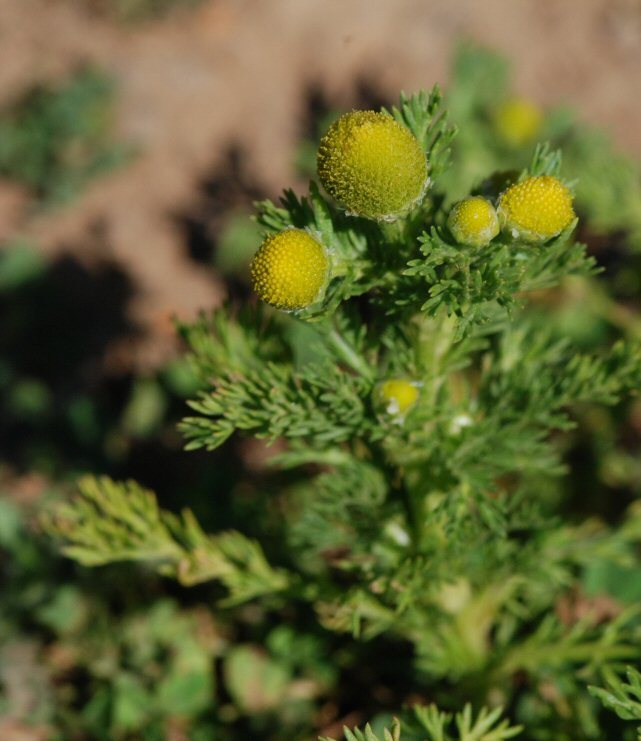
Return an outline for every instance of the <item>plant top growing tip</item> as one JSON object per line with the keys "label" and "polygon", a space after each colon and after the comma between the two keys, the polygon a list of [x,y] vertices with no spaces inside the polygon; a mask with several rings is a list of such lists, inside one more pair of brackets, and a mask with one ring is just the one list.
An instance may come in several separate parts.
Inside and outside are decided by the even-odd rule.
{"label": "plant top growing tip", "polygon": [[[382,636],[393,646],[411,647],[399,672],[415,691],[459,712],[454,717],[430,705],[408,720],[409,738],[478,740],[512,738],[527,722],[536,738],[593,738],[599,712],[586,687],[641,656],[641,629],[636,611],[622,609],[612,621],[563,622],[558,602],[578,590],[586,563],[621,554],[640,569],[641,509],[631,506],[620,526],[564,523],[556,483],[566,468],[555,435],[573,428],[577,405],[614,404],[641,387],[641,342],[623,339],[595,349],[576,347],[543,293],[568,279],[588,281],[598,269],[574,235],[576,223],[571,189],[562,179],[560,153],[538,144],[525,171],[498,176],[489,171],[462,199],[446,188],[454,129],[437,88],[401,99],[391,112],[351,112],[341,117],[321,139],[317,175],[329,198],[312,182],[304,198],[286,190],[279,203],[259,202],[257,220],[265,235],[250,265],[254,291],[268,307],[250,304],[233,311],[227,306],[179,328],[202,386],[180,428],[188,449],[217,449],[236,434],[281,443],[271,459],[275,482],[267,474],[254,493],[251,527],[257,539],[233,529],[207,535],[189,511],[178,516],[160,511],[151,493],[105,480],[83,483],[79,500],[51,518],[48,527],[63,539],[68,553],[85,564],[142,559],[186,584],[214,579],[227,591],[222,608],[256,599],[267,613],[293,620],[298,608],[325,635],[350,635],[355,642]],[[499,710],[471,711],[469,703],[505,705],[510,719],[501,720]],[[377,739],[373,729],[346,731],[347,739]],[[400,720],[383,737],[400,739]],[[532,292],[537,292],[536,311],[527,306]]]}

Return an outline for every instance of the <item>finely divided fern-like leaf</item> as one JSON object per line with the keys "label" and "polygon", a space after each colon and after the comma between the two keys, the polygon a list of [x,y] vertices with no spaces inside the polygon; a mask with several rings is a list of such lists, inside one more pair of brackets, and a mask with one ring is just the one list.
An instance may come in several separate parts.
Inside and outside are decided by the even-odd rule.
{"label": "finely divided fern-like leaf", "polygon": [[176,578],[186,586],[214,579],[221,581],[231,593],[226,603],[233,604],[286,589],[288,582],[287,574],[269,565],[259,545],[238,532],[229,531],[207,536],[189,509],[177,515],[159,508],[155,495],[134,482],[116,482],[106,477],[96,478],[87,476],[78,483],[78,497],[58,507],[52,514],[42,518],[46,530],[62,540],[64,553],[82,564],[92,566],[121,561],[142,561],[157,569],[161,574]]}

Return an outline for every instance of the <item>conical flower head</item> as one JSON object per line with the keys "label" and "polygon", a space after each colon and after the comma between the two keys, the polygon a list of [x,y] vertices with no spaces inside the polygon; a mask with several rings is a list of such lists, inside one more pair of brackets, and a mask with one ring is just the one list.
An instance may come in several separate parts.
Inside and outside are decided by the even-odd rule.
{"label": "conical flower head", "polygon": [[287,229],[266,238],[252,259],[250,268],[253,288],[255,292],[262,300],[276,308],[290,311],[302,309],[316,302],[321,296],[327,282],[330,264],[328,256],[324,246],[307,232],[299,229]]}
{"label": "conical flower head", "polygon": [[511,186],[500,195],[498,206],[498,212],[501,223],[511,231],[514,237],[534,242],[547,240],[557,235],[572,223],[575,217],[572,202],[572,196],[568,188],[555,177],[545,175],[541,176],[533,176]]}
{"label": "conical flower head", "polygon": [[411,132],[388,114],[371,111],[354,111],[344,115],[335,122],[321,140],[317,158],[317,168],[320,181],[328,193],[351,214],[378,220],[392,221],[404,214],[421,200],[428,184],[428,170],[426,157],[418,141]]}
{"label": "conical flower head", "polygon": [[457,242],[467,245],[480,247],[488,244],[499,232],[499,222],[497,214],[492,204],[484,198],[479,196],[474,196],[465,199],[454,205],[448,216],[447,225]]}

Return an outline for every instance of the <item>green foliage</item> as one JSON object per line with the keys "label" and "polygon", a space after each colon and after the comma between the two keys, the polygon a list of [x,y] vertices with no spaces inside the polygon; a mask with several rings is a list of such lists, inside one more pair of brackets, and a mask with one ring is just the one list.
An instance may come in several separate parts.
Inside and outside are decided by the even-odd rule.
{"label": "green foliage", "polygon": [[[122,738],[127,733],[140,732],[163,716],[169,707],[177,717],[195,717],[209,709],[215,687],[212,662],[215,645],[204,645],[197,635],[197,615],[181,615],[175,603],[159,600],[144,614],[134,614],[120,625],[119,649],[123,653],[118,657],[109,657],[108,637],[92,638],[86,648],[89,657],[91,648],[95,652],[90,667],[97,674],[98,686],[91,702],[85,710],[85,718],[93,724],[100,724]],[[169,657],[160,678],[151,669],[151,661],[155,654],[168,650]],[[112,682],[100,681],[100,658],[108,667],[108,662],[121,663],[114,673]]]}
{"label": "green foliage", "polygon": [[[203,394],[199,400],[189,405],[203,416],[186,418],[180,426],[191,448],[206,447],[211,450],[221,445],[236,429],[252,431],[256,436],[273,440],[281,436],[289,438],[308,438],[320,445],[347,440],[368,428],[363,399],[371,389],[371,382],[354,376],[328,361],[318,366],[308,365],[298,373],[293,373],[291,367],[266,359],[263,365],[240,376],[238,370],[217,377],[216,395]],[[316,399],[322,395],[322,407],[318,407]]]}
{"label": "green foliage", "polygon": [[[113,570],[100,589],[94,580],[76,572],[71,584],[69,572],[32,528],[33,511],[19,509],[2,483],[0,547],[9,567],[4,570],[3,598],[0,613],[2,640],[0,644],[0,708],[15,726],[32,735],[54,730],[62,737],[81,734],[96,739],[161,738],[168,723],[205,728],[216,688],[213,658],[224,649],[224,639],[206,611],[181,607],[173,600],[137,586],[141,602],[136,606],[127,586],[130,576]],[[129,602],[131,606],[123,613],[122,605]]]}
{"label": "green foliage", "polygon": [[260,227],[250,219],[250,214],[244,211],[233,212],[225,223],[218,237],[214,260],[214,265],[217,271],[225,277],[232,277],[239,274],[246,277],[249,272],[248,268],[249,262],[255,251],[255,244],[260,241]]}
{"label": "green foliage", "polygon": [[[626,680],[613,674],[607,677],[607,688],[589,687],[590,693],[596,697],[608,708],[613,710],[621,719],[641,721],[641,674],[632,667],[628,667],[626,673]],[[641,724],[637,730],[641,739]]]}
{"label": "green foliage", "polygon": [[36,87],[10,108],[0,114],[0,176],[15,180],[30,189],[42,202],[50,204],[67,202],[77,195],[90,180],[122,164],[131,156],[131,148],[112,141],[110,131],[113,121],[114,87],[112,80],[96,69],[86,68],[79,71],[66,83],[56,88],[42,86]]}
{"label": "green foliage", "polygon": [[284,572],[274,570],[268,565],[259,546],[239,533],[231,531],[214,536],[206,536],[189,510],[184,510],[180,516],[160,510],[153,493],[142,489],[135,482],[117,483],[104,477],[100,479],[87,478],[79,483],[79,498],[56,511],[56,517],[47,521],[47,529],[65,540],[64,553],[85,565],[98,565],[121,560],[138,560],[147,562],[164,575],[172,576],[187,585],[218,578],[230,591],[229,604],[283,590],[288,585]]}
{"label": "green foliage", "polygon": [[439,87],[435,86],[428,95],[424,90],[412,96],[401,93],[399,107],[392,107],[392,113],[396,120],[405,125],[412,132],[419,142],[427,155],[431,180],[435,179],[448,169],[451,144],[457,133],[456,128],[448,123],[447,113],[443,107],[443,98]]}
{"label": "green foliage", "polygon": [[[440,711],[435,705],[413,707],[411,713],[407,713],[403,720],[395,719],[389,727],[375,733],[369,723],[363,731],[344,729],[344,741],[428,741],[500,741],[518,736],[522,729],[518,726],[511,726],[508,720],[501,720],[502,708],[497,708],[491,711],[483,707],[475,719],[471,705],[467,704],[462,711],[454,715]],[[335,741],[328,738],[323,738],[319,741]]]}
{"label": "green foliage", "polygon": [[569,180],[576,180],[576,197],[579,211],[587,217],[590,229],[601,234],[622,231],[631,247],[641,248],[641,169],[630,157],[617,151],[605,133],[578,120],[574,113],[565,109],[554,109],[544,114],[536,139],[525,140],[516,144],[502,138],[496,124],[496,115],[500,105],[511,98],[507,61],[495,52],[467,43],[460,47],[453,66],[453,77],[447,100],[451,118],[459,130],[454,146],[455,154],[452,165],[445,177],[455,199],[471,188],[477,188],[488,172],[519,169],[525,165],[537,140],[548,140],[563,150],[564,174]]}
{"label": "green foliage", "polygon": [[[446,228],[449,204],[484,180],[478,189],[495,201],[504,184],[534,175],[567,176],[558,151],[541,144],[524,160],[505,142],[493,149],[492,116],[483,92],[488,83],[504,84],[505,69],[498,59],[467,49],[460,58],[450,102],[462,135],[456,140],[438,90],[404,97],[392,114],[420,140],[430,165],[431,189],[409,216],[390,225],[347,215],[312,183],[305,197],[286,190],[279,204],[257,203],[257,223],[267,234],[289,228],[307,229],[326,246],[333,266],[326,294],[316,305],[291,314],[229,305],[179,328],[201,388],[180,428],[188,449],[239,448],[251,459],[244,437],[262,438],[276,447],[266,471],[260,465],[229,493],[238,528],[208,534],[188,509],[178,515],[160,508],[154,495],[135,484],[88,477],[79,483],[79,496],[44,519],[45,529],[61,539],[65,554],[87,566],[135,560],[184,585],[218,581],[229,594],[218,606],[265,626],[273,618],[285,632],[241,641],[227,652],[221,674],[236,711],[254,717],[253,731],[265,733],[270,715],[278,714],[280,737],[309,737],[310,722],[301,719],[343,671],[382,672],[374,647],[387,645],[400,656],[385,680],[392,696],[385,704],[400,706],[414,692],[437,702],[383,728],[344,731],[348,741],[417,738],[489,741],[514,737],[524,725],[530,738],[564,740],[601,738],[617,719],[603,720],[598,703],[584,689],[617,675],[626,663],[639,661],[641,622],[633,591],[613,587],[607,575],[623,568],[631,581],[641,573],[641,509],[628,498],[613,512],[586,497],[579,508],[561,483],[571,461],[566,451],[585,419],[609,406],[623,408],[641,385],[641,333],[636,320],[595,289],[597,263],[575,239],[576,219],[564,232],[542,244],[527,243],[506,228],[483,249],[459,245]],[[126,424],[144,432],[161,413],[154,389],[141,382],[131,401]],[[381,404],[380,385],[390,379],[407,379],[419,394],[404,416]],[[338,646],[334,675],[319,658],[322,642],[300,640],[311,624],[311,632]],[[598,698],[634,698],[636,691],[619,685],[608,695],[596,690]],[[315,665],[328,682],[296,684]],[[503,157],[521,170],[498,176],[492,173]],[[591,318],[574,326],[562,308]],[[130,700],[145,693],[124,681]]]}
{"label": "green foliage", "polygon": [[583,245],[569,244],[574,225],[537,251],[523,245],[519,250],[509,243],[498,241],[487,247],[471,248],[462,257],[460,247],[445,241],[434,226],[429,234],[424,232],[419,239],[424,258],[410,262],[406,274],[420,279],[415,287],[406,290],[399,302],[403,304],[428,296],[420,309],[433,317],[443,309],[449,314],[456,314],[464,320],[459,326],[459,333],[463,334],[476,324],[481,323],[496,313],[496,306],[510,307],[518,300],[517,293],[545,288],[555,284],[563,274],[580,274],[589,275],[593,268],[591,261],[586,259]]}
{"label": "green foliage", "polygon": [[15,240],[3,246],[3,250],[0,254],[0,293],[15,289],[40,276],[44,270],[44,260],[34,247],[29,243],[22,240]]}
{"label": "green foliage", "polygon": [[591,227],[594,231],[603,234],[623,229],[630,246],[641,250],[641,208],[638,201],[641,196],[641,170],[633,160],[617,151],[604,132],[588,127],[578,126],[573,118],[568,122],[566,130],[559,134],[563,143],[566,172],[579,178],[577,184],[577,199],[582,208],[589,214]]}

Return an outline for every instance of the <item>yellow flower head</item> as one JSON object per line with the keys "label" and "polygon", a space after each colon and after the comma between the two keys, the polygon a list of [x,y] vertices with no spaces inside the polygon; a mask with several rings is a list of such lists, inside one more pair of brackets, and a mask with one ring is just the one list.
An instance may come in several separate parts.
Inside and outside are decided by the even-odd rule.
{"label": "yellow flower head", "polygon": [[500,195],[498,206],[498,213],[502,224],[507,226],[514,237],[536,242],[546,240],[556,236],[572,222],[575,216],[572,204],[572,196],[568,188],[555,177],[543,175],[530,177],[511,186]]}
{"label": "yellow flower head", "polygon": [[418,141],[409,130],[387,114],[370,111],[354,111],[344,115],[335,122],[321,140],[317,158],[317,166],[319,178],[327,192],[350,213],[372,219],[391,221],[405,213],[421,200],[428,184],[428,169],[425,155]]}
{"label": "yellow flower head", "polygon": [[307,232],[299,229],[286,229],[265,239],[251,261],[250,267],[253,289],[262,300],[276,308],[290,311],[305,308],[319,299],[327,282],[330,264],[326,249]]}
{"label": "yellow flower head", "polygon": [[510,98],[497,108],[494,118],[495,127],[500,137],[510,145],[517,146],[527,143],[536,137],[540,129],[543,117],[542,113],[539,108],[530,101],[523,98]]}
{"label": "yellow flower head", "polygon": [[396,378],[398,379],[389,379],[381,383],[378,387],[376,392],[378,401],[388,414],[402,418],[416,402],[418,398],[420,389],[420,384],[404,379]]}
{"label": "yellow flower head", "polygon": [[484,198],[479,196],[474,196],[465,199],[454,205],[449,214],[446,224],[458,243],[479,247],[487,245],[499,232],[499,223],[497,214],[492,204]]}

